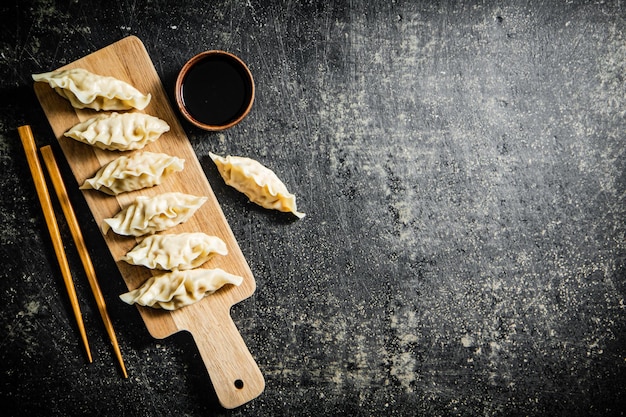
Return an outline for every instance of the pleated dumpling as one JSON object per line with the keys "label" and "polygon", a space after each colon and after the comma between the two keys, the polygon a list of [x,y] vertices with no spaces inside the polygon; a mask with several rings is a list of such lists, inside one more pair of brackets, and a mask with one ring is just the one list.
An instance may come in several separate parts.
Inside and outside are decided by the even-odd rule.
{"label": "pleated dumpling", "polygon": [[153,116],[143,113],[136,112],[126,113],[113,113],[96,116],[77,124],[68,130],[64,135],[76,140],[96,147],[105,150],[127,151],[141,149],[149,143],[156,141],[162,134],[170,130],[170,126],[165,121]]}
{"label": "pleated dumpling", "polygon": [[205,263],[213,254],[227,255],[228,251],[225,242],[217,236],[211,236],[201,232],[154,235],[145,238],[121,259],[131,264],[144,266],[151,269],[172,270],[186,270],[196,268]]}
{"label": "pleated dumpling", "polygon": [[171,173],[183,171],[185,160],[162,153],[144,152],[138,152],[128,156],[121,156],[101,167],[93,177],[88,179],[81,185],[79,189],[91,189],[98,190],[109,195],[116,195],[126,192],[134,191],[158,185]]}
{"label": "pleated dumpling", "polygon": [[141,236],[166,230],[188,220],[208,198],[176,192],[170,192],[157,195],[152,197],[140,196],[132,203],[112,218],[104,218],[103,230],[105,234],[111,229],[117,234],[129,236]]}
{"label": "pleated dumpling", "polygon": [[149,278],[143,285],[136,289],[120,295],[121,300],[129,304],[136,304],[169,310],[174,310],[197,302],[228,284],[239,286],[243,281],[242,277],[228,273],[218,268],[214,269],[199,268],[185,271],[174,271]]}
{"label": "pleated dumpling", "polygon": [[32,78],[37,82],[46,82],[61,96],[69,100],[73,107],[79,109],[88,108],[96,110],[128,110],[134,108],[142,110],[148,105],[151,99],[151,95],[142,93],[131,85],[114,77],[95,74],[81,68],[61,70],[38,74],[33,74]]}
{"label": "pleated dumpling", "polygon": [[305,213],[299,212],[297,209],[295,196],[289,192],[284,184],[277,176],[274,172],[257,161],[249,158],[244,157],[232,156],[222,157],[212,153],[208,153],[215,163],[220,174],[228,185],[236,189],[244,194],[253,202],[265,208],[277,210],[284,212],[291,212],[299,218],[305,217]]}

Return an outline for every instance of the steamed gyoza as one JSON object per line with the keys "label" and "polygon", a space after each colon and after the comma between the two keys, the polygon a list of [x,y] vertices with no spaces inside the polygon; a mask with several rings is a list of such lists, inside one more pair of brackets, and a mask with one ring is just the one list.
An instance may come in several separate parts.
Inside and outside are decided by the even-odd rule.
{"label": "steamed gyoza", "polygon": [[32,78],[37,82],[46,82],[61,96],[69,100],[72,106],[77,109],[90,108],[96,110],[128,110],[134,108],[142,110],[148,105],[151,99],[151,95],[142,93],[130,84],[110,76],[104,76],[92,73],[82,68],[60,70],[37,74],[33,74]]}
{"label": "steamed gyoza", "polygon": [[143,285],[136,289],[120,295],[121,300],[129,304],[138,304],[144,306],[173,310],[195,303],[227,284],[238,286],[243,282],[243,278],[226,272],[220,269],[208,269],[200,268],[191,270],[171,272],[149,278]]}
{"label": "steamed gyoza", "polygon": [[284,184],[277,176],[274,172],[257,161],[249,158],[234,156],[221,157],[212,153],[208,153],[215,163],[220,173],[227,185],[231,186],[244,194],[253,202],[265,208],[278,210],[285,212],[291,212],[299,218],[305,217],[305,214],[297,211],[295,196],[289,192]]}
{"label": "steamed gyoza", "polygon": [[133,191],[158,185],[168,176],[172,173],[182,171],[184,167],[184,159],[162,153],[146,152],[137,152],[129,156],[121,156],[100,168],[95,175],[84,182],[79,189],[95,189],[110,195],[117,195],[121,193]]}
{"label": "steamed gyoza", "polygon": [[201,232],[192,232],[188,233],[152,235],[144,239],[121,259],[131,264],[144,266],[151,269],[172,270],[184,270],[196,268],[208,261],[213,254],[226,255],[228,251],[225,242],[217,236],[211,236]]}
{"label": "steamed gyoza", "polygon": [[176,192],[170,192],[157,195],[152,197],[142,196],[137,197],[134,202],[122,210],[112,218],[104,218],[103,231],[106,235],[110,228],[117,234],[129,236],[141,236],[165,230],[187,221],[208,198]]}
{"label": "steamed gyoza", "polygon": [[112,150],[123,151],[140,149],[159,138],[162,134],[170,130],[170,126],[165,121],[153,116],[143,113],[136,112],[126,113],[118,113],[114,112],[109,114],[103,114],[96,116],[77,124],[68,130],[64,135],[81,142],[106,150]]}

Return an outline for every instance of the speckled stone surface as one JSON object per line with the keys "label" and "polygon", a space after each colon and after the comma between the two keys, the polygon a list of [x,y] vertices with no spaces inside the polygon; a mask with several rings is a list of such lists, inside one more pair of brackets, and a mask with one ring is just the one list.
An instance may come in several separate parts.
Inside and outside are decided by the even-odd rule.
{"label": "speckled stone surface", "polygon": [[[24,1],[10,0],[0,4],[0,233],[2,266],[0,274],[0,406],[2,416],[478,416],[620,416],[626,408],[626,160],[626,10],[620,1],[501,2],[357,1]],[[192,338],[184,332],[160,341],[149,336],[135,308],[116,298],[126,289],[78,190],[72,193],[131,377],[122,379],[65,223],[60,221],[94,353],[94,364],[86,362],[16,128],[30,123],[40,146],[51,143],[51,131],[32,89],[31,73],[49,71],[130,35],[142,39],[171,98],[177,71],[190,56],[210,48],[234,52],[248,63],[256,80],[257,96],[253,110],[243,123],[222,133],[206,133],[183,124],[257,280],[255,296],[233,307],[232,316],[265,377],[267,386],[262,396],[232,411],[221,409]],[[306,218],[298,220],[253,206],[221,181],[207,153],[251,156],[273,169],[297,196]]]}

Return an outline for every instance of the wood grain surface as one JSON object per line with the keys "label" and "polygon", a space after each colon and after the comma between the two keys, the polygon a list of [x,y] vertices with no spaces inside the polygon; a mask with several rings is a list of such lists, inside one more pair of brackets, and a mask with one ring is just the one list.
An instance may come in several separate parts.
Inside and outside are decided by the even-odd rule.
{"label": "wood grain surface", "polygon": [[[210,375],[221,404],[227,408],[234,408],[258,396],[264,390],[264,379],[228,313],[232,305],[252,295],[255,290],[254,277],[227,222],[196,156],[168,100],[160,79],[141,40],[133,35],[58,69],[82,68],[100,75],[112,76],[129,83],[142,92],[152,94],[152,100],[144,112],[165,120],[170,126],[170,131],[142,150],[165,153],[185,159],[185,170],[169,177],[159,186],[111,197],[92,189],[82,192],[96,221],[100,226],[104,219],[113,216],[140,195],[150,196],[173,191],[208,197],[208,201],[186,222],[163,233],[202,232],[222,238],[227,243],[228,255],[212,257],[203,267],[220,268],[245,278],[239,287],[228,285],[197,303],[172,312],[137,306],[151,336],[163,338],[182,330],[191,331]],[[35,83],[35,91],[77,182],[67,187],[77,187],[93,175],[103,165],[121,155],[120,152],[101,150],[62,136],[73,125],[96,115],[96,111],[74,109],[69,102],[53,91],[47,83]],[[120,259],[138,242],[137,238],[120,236],[110,231],[103,237],[129,289],[135,289],[151,276],[151,271],[143,267],[130,265]]]}

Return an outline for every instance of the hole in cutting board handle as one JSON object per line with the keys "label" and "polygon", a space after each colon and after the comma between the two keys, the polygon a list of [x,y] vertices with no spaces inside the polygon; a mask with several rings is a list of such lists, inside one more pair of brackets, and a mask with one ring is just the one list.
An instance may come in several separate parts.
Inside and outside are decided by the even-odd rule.
{"label": "hole in cutting board handle", "polygon": [[239,379],[238,379],[234,381],[234,386],[238,389],[242,389],[244,387],[244,383],[243,380]]}

